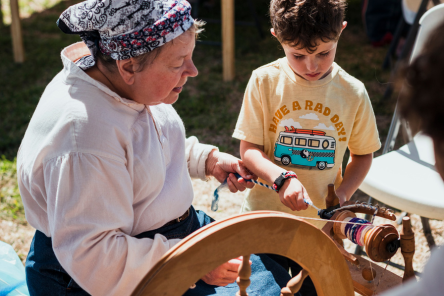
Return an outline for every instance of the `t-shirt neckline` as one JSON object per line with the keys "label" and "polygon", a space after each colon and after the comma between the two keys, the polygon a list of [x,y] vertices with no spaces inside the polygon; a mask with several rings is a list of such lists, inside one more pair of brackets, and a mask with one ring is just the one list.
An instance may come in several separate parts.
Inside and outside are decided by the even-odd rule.
{"label": "t-shirt neckline", "polygon": [[289,78],[294,82],[300,85],[306,86],[309,87],[318,87],[326,84],[333,80],[333,79],[336,75],[338,72],[340,67],[334,62],[332,66],[332,70],[327,76],[322,79],[314,81],[308,81],[295,74],[294,72],[291,68],[286,57],[280,59],[280,64],[282,68]]}

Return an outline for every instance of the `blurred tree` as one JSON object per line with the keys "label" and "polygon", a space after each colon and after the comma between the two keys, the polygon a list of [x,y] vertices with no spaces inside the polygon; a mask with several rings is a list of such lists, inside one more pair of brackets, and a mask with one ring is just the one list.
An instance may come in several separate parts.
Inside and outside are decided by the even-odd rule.
{"label": "blurred tree", "polygon": [[4,24],[3,16],[2,7],[2,0],[0,0],[0,28],[3,28]]}

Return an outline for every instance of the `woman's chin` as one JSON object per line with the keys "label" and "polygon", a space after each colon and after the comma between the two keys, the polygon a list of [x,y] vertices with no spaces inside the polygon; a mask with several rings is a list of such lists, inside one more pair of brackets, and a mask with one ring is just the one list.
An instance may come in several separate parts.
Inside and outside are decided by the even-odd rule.
{"label": "woman's chin", "polygon": [[170,93],[170,94],[166,99],[162,101],[162,103],[167,104],[173,104],[177,101],[179,97],[179,93]]}

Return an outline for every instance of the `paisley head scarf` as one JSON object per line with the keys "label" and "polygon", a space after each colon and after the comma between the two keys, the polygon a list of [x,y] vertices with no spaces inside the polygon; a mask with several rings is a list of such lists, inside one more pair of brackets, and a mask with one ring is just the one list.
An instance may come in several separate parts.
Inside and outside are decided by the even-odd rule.
{"label": "paisley head scarf", "polygon": [[194,21],[191,15],[191,6],[186,0],[88,0],[69,7],[63,12],[57,22],[58,27],[66,34],[78,34],[92,53],[76,62],[81,69],[85,70],[95,65],[96,57],[99,50],[104,54],[109,56],[115,60],[121,60],[139,56],[161,46],[179,36],[193,25]]}

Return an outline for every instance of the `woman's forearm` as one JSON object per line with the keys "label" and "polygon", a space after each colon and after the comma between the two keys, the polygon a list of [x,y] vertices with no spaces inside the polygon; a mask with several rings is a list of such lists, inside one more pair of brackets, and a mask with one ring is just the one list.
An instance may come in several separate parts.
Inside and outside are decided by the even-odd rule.
{"label": "woman's forearm", "polygon": [[337,188],[336,192],[340,200],[341,205],[342,204],[350,199],[353,194],[359,187],[362,183],[366,176],[371,166],[372,161],[373,157],[373,153],[368,154],[364,155],[358,155],[350,153],[351,160],[347,166],[344,175],[341,185]]}

